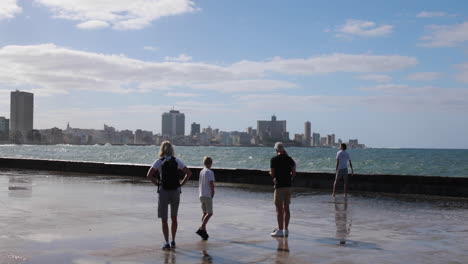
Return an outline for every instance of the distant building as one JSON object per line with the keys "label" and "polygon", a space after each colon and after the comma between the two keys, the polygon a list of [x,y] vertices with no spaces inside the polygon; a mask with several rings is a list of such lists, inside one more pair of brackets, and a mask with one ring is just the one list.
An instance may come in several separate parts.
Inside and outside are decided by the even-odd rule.
{"label": "distant building", "polygon": [[231,133],[232,143],[232,145],[240,146],[245,145],[250,145],[251,143],[250,139],[251,139],[250,135],[248,133],[244,132],[233,132],[235,133]]}
{"label": "distant building", "polygon": [[185,132],[185,115],[176,110],[172,110],[170,111],[162,114],[162,135],[165,136],[184,136]]}
{"label": "distant building", "polygon": [[329,146],[334,146],[335,144],[335,134],[330,134],[332,135],[327,135],[327,142]]}
{"label": "distant building", "polygon": [[294,137],[294,141],[300,144],[302,144],[304,141],[304,135],[302,134],[295,134]]}
{"label": "distant building", "polygon": [[304,125],[304,145],[307,146],[311,146],[311,124],[308,120]]}
{"label": "distant building", "polygon": [[197,135],[200,134],[200,124],[198,124],[194,122],[194,123],[191,124],[191,129],[190,136],[192,136],[192,137]]}
{"label": "distant building", "polygon": [[278,121],[275,115],[273,115],[270,121],[258,120],[257,123],[257,134],[261,141],[264,142],[287,141],[289,141],[289,135],[286,130],[286,121],[284,120]]}
{"label": "distant building", "polygon": [[28,137],[32,135],[33,125],[33,120],[34,98],[33,93],[23,92],[16,90],[18,91],[11,92],[10,113],[10,131],[13,135],[14,143],[24,143]]}
{"label": "distant building", "polygon": [[320,134],[318,133],[313,133],[312,138],[312,146],[316,146],[314,147],[320,146]]}
{"label": "distant building", "polygon": [[153,137],[153,133],[150,131],[146,131],[139,129],[138,128],[135,132],[134,137],[134,144],[150,144],[154,143]]}
{"label": "distant building", "polygon": [[321,137],[320,140],[320,146],[328,146],[328,137]]}
{"label": "distant building", "polygon": [[0,117],[0,141],[2,141],[4,142],[9,140],[9,119],[7,119],[4,117]]}
{"label": "distant building", "polygon": [[248,135],[252,136],[252,127],[248,127],[246,131],[248,134]]}

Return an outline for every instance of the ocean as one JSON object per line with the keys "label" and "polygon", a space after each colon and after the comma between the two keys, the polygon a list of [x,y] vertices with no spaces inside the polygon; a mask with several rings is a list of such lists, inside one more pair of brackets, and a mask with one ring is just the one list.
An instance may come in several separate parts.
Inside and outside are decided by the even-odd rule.
{"label": "ocean", "polygon": [[[356,173],[363,174],[423,175],[434,176],[468,177],[468,150],[456,149],[386,149],[371,148],[367,149],[349,149],[349,151]],[[62,160],[120,163],[150,164],[157,158],[159,146],[134,146],[90,145],[0,145],[0,157],[49,159]],[[175,146],[176,156],[182,160],[187,166],[202,166],[202,160],[204,156],[211,156],[214,161],[214,168],[229,168],[260,169],[265,170],[269,169],[269,162],[274,153],[273,147],[237,147]],[[334,172],[336,149],[328,148],[309,148],[291,147],[286,149],[296,162],[298,171],[311,172]]]}

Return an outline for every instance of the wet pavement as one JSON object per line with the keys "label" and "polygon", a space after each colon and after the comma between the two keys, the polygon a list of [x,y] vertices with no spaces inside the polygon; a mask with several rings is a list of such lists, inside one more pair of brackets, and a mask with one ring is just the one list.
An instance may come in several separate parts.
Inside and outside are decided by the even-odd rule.
{"label": "wet pavement", "polygon": [[177,250],[161,251],[162,239],[160,224],[156,217],[156,189],[147,183],[116,177],[44,172],[0,170],[0,263],[72,263],[83,264],[106,263],[448,263],[468,263],[468,199],[457,199],[437,197],[384,195],[380,194],[351,194],[347,201],[340,197],[333,199],[330,194],[307,189],[296,188],[291,206],[290,238],[272,238],[268,235],[275,227],[275,214],[271,188],[248,185],[219,184],[214,201],[214,215],[208,224],[209,240],[203,241],[194,233],[200,224],[201,211],[196,183],[191,182],[183,188],[179,213],[179,230],[177,234]]}

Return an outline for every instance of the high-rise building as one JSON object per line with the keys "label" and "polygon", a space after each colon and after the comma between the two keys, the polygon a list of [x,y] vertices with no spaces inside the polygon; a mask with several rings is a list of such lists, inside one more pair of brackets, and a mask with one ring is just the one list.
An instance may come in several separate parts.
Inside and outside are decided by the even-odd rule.
{"label": "high-rise building", "polygon": [[320,140],[320,145],[323,146],[328,146],[328,137],[321,137]]}
{"label": "high-rise building", "polygon": [[304,145],[309,146],[311,146],[311,124],[308,120],[306,123],[305,121],[304,134]]}
{"label": "high-rise building", "polygon": [[33,114],[34,102],[33,93],[23,92],[17,90],[11,92],[10,113],[10,133],[14,133],[15,143],[19,141],[22,142],[28,141],[27,138],[32,132],[33,128]]}
{"label": "high-rise building", "polygon": [[0,141],[7,141],[9,138],[9,119],[7,119],[4,117],[0,117]]}
{"label": "high-rise building", "polygon": [[332,135],[327,135],[327,141],[329,146],[334,146],[335,144],[335,134],[330,134]]}
{"label": "high-rise building", "polygon": [[191,124],[191,130],[190,134],[192,137],[197,135],[200,134],[200,124],[198,124],[194,122],[194,123]]}
{"label": "high-rise building", "polygon": [[319,146],[320,146],[320,134],[318,133],[313,133],[312,138],[312,145],[316,147]]}
{"label": "high-rise building", "polygon": [[289,135],[286,130],[286,121],[284,120],[279,121],[274,114],[270,121],[260,120],[257,121],[257,133],[261,141],[265,142],[284,141],[289,141]]}
{"label": "high-rise building", "polygon": [[165,136],[181,136],[185,135],[185,115],[176,110],[172,110],[170,111],[162,114],[162,135]]}

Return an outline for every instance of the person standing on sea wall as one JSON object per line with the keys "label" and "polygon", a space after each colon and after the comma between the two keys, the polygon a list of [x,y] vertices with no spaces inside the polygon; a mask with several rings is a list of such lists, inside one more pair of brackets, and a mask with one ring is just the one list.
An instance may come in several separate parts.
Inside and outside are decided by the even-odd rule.
{"label": "person standing on sea wall", "polygon": [[[162,222],[162,230],[165,241],[162,248],[164,250],[176,247],[175,239],[178,225],[177,218],[181,192],[180,187],[186,183],[192,174],[190,170],[186,167],[182,161],[174,157],[174,152],[172,144],[168,141],[163,141],[160,147],[159,158],[151,166],[147,174],[147,178],[158,187],[158,218],[161,218]],[[169,245],[168,209],[169,204],[171,208],[171,228],[172,240]],[[184,178],[180,183],[179,175],[179,171],[184,172]],[[156,172],[159,172],[159,177],[154,177]]]}
{"label": "person standing on sea wall", "polygon": [[291,190],[292,182],[296,174],[296,166],[295,162],[287,153],[284,148],[284,146],[281,142],[277,142],[274,147],[277,155],[271,159],[270,166],[270,174],[273,180],[275,190],[274,193],[274,202],[276,207],[278,228],[274,230],[271,236],[276,237],[287,237],[289,234],[288,228],[290,219],[290,211],[289,207],[291,198]]}
{"label": "person standing on sea wall", "polygon": [[340,145],[340,149],[337,153],[336,158],[336,175],[335,180],[333,185],[333,189],[332,196],[335,197],[336,189],[337,182],[341,179],[345,180],[344,181],[344,195],[345,199],[347,197],[348,185],[348,169],[347,165],[348,161],[351,169],[351,174],[353,177],[354,173],[354,172],[350,156],[348,152],[346,151],[347,147],[347,145],[343,143]]}

